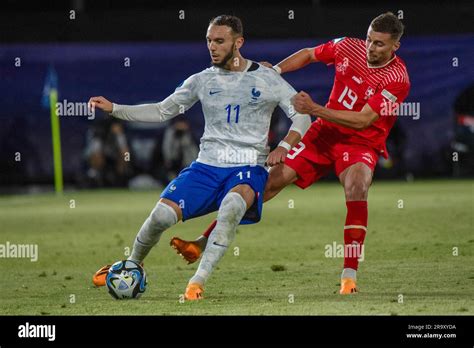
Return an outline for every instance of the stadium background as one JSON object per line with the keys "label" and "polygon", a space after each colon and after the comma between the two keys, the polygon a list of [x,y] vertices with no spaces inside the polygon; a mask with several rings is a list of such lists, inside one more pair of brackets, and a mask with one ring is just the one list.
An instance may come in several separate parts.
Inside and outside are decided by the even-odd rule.
{"label": "stadium background", "polygon": [[[370,19],[387,9],[402,15],[406,30],[398,55],[406,62],[410,75],[412,86],[407,102],[420,103],[420,117],[399,117],[398,124],[402,137],[404,166],[402,170],[379,167],[378,177],[422,177],[468,175],[473,173],[472,148],[473,136],[472,113],[462,128],[468,145],[467,155],[461,157],[463,169],[458,171],[452,160],[456,121],[455,102],[457,97],[474,83],[474,30],[472,26],[474,16],[469,1],[459,1],[455,7],[445,0],[427,8],[421,1],[405,1],[375,5],[369,1],[354,5],[349,1],[303,1],[287,3],[283,1],[241,2],[235,7],[215,1],[208,1],[197,6],[191,2],[112,2],[108,1],[96,2],[86,0],[27,5],[18,12],[22,2],[6,1],[0,15],[1,44],[0,49],[1,78],[0,91],[2,98],[0,138],[1,191],[14,192],[32,184],[52,184],[53,178],[50,114],[42,104],[44,86],[52,69],[57,74],[60,101],[85,102],[91,95],[103,95],[118,103],[129,104],[158,101],[169,95],[182,80],[210,65],[204,37],[209,18],[221,13],[234,13],[243,19],[246,41],[242,51],[244,56],[257,61],[264,60],[275,63],[299,49],[316,45],[340,36],[364,37]],[[66,185],[75,185],[79,174],[84,171],[85,134],[93,121],[83,117],[61,117],[62,159]],[[284,76],[297,90],[306,90],[320,103],[326,103],[332,86],[333,68],[313,63],[304,69]],[[128,123],[125,128],[134,161],[142,161],[141,170],[146,173],[150,159],[145,146],[150,138],[160,139],[165,125],[138,126]],[[187,114],[195,140],[199,139],[203,129],[203,120],[198,102]],[[22,57],[21,69],[14,65],[15,57]],[[21,163],[14,160],[16,151],[23,153]],[[74,21],[69,18],[70,9],[76,10]],[[124,67],[124,57],[130,58],[130,67]],[[288,19],[289,11],[294,11],[294,19]],[[184,19],[179,19],[180,11],[184,11]]]}

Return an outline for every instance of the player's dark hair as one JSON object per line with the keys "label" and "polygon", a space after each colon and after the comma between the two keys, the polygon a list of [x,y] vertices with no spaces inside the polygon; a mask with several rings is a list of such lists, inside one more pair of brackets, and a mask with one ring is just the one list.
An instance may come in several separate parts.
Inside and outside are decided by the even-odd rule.
{"label": "player's dark hair", "polygon": [[230,15],[220,15],[210,20],[209,24],[221,26],[227,26],[231,28],[233,32],[233,34],[239,36],[243,36],[243,26],[241,21],[238,17]]}
{"label": "player's dark hair", "polygon": [[371,24],[372,30],[377,32],[388,33],[391,35],[391,38],[397,41],[400,39],[403,34],[404,30],[404,26],[402,22],[391,12],[387,12],[378,16],[372,20]]}

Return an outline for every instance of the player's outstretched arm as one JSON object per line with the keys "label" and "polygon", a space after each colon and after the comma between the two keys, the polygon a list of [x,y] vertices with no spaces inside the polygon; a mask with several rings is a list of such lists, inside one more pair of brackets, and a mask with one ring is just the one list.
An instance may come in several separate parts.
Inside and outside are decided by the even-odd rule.
{"label": "player's outstretched arm", "polygon": [[94,97],[90,98],[89,103],[92,108],[97,107],[117,118],[129,121],[152,122],[163,122],[183,113],[194,105],[198,101],[197,90],[197,73],[184,81],[172,94],[162,101],[154,104],[126,105],[115,104],[103,97]]}
{"label": "player's outstretched arm", "polygon": [[161,102],[153,104],[125,105],[115,104],[103,97],[93,97],[88,101],[91,108],[97,107],[105,112],[106,112],[117,118],[129,121],[152,122],[163,122],[172,118],[184,112],[184,108],[180,108],[170,97]]}
{"label": "player's outstretched arm", "polygon": [[88,104],[90,108],[95,109],[96,107],[100,109],[105,112],[110,113],[112,112],[113,106],[112,102],[101,96],[96,96],[98,97],[91,97]]}
{"label": "player's outstretched arm", "polygon": [[280,73],[284,73],[294,71],[300,69],[304,67],[310,63],[318,61],[314,53],[316,48],[305,48],[291,55],[280,62],[275,66],[273,68]]}

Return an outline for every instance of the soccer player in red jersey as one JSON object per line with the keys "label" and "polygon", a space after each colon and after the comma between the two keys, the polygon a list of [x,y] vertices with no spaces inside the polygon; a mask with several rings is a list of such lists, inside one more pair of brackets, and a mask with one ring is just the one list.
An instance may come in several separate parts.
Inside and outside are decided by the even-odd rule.
{"label": "soccer player in red jersey", "polygon": [[[368,29],[366,40],[345,37],[334,40],[316,47],[303,49],[283,60],[274,69],[281,73],[294,71],[314,62],[321,62],[335,67],[335,80],[329,100],[325,107],[315,103],[307,93],[301,92],[294,97],[293,103],[297,112],[310,114],[318,117],[299,144],[292,149],[284,143],[279,145],[287,148],[288,154],[283,164],[278,164],[271,169],[269,178],[265,189],[264,200],[271,199],[286,186],[292,183],[304,189],[334,170],[344,188],[347,210],[344,228],[344,267],[342,272],[340,294],[350,294],[356,292],[356,272],[358,268],[358,261],[367,230],[368,214],[367,196],[379,154],[387,159],[386,139],[395,121],[399,104],[407,97],[410,87],[409,77],[404,63],[395,53],[400,46],[400,39],[403,33],[404,26],[395,15],[389,12],[380,15],[373,20]],[[190,263],[198,259],[215,224],[215,221],[202,236],[195,241],[190,242],[174,237],[170,244]]]}

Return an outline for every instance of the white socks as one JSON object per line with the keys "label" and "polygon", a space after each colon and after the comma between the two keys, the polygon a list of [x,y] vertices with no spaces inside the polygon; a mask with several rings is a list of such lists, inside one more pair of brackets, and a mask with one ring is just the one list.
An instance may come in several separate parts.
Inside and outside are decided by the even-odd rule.
{"label": "white socks", "polygon": [[198,268],[194,276],[190,279],[189,283],[197,283],[204,285],[205,281],[208,279],[214,268],[222,257],[232,242],[235,236],[236,229],[247,209],[246,203],[242,196],[235,192],[229,192],[224,198],[220,206],[217,217],[217,223],[215,228],[210,235],[209,239]]}
{"label": "white socks", "polygon": [[344,268],[342,273],[341,275],[341,279],[344,278],[352,278],[355,282],[356,280],[356,275],[357,271],[351,268]]}
{"label": "white socks", "polygon": [[136,262],[141,263],[155,244],[157,244],[163,232],[170,227],[177,223],[177,215],[173,208],[163,203],[159,202],[157,204],[143,224],[136,237],[131,255],[128,259]]}

